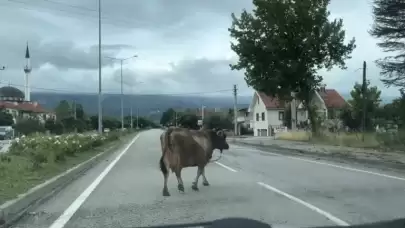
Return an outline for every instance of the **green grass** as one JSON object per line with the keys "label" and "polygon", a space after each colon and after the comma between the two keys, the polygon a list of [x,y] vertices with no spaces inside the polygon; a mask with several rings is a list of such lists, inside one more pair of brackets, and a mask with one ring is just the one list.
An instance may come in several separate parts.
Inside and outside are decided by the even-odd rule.
{"label": "green grass", "polygon": [[128,142],[129,139],[133,138],[135,134],[133,133],[122,137],[118,140],[110,142],[102,146],[82,153],[78,153],[75,157],[67,157],[65,161],[56,163],[47,163],[40,168],[34,169],[32,165],[32,161],[28,157],[7,154],[3,155],[0,155],[0,205],[7,201],[17,197],[18,195],[26,192],[30,189],[63,172],[79,164],[104,151],[115,151],[124,144]]}

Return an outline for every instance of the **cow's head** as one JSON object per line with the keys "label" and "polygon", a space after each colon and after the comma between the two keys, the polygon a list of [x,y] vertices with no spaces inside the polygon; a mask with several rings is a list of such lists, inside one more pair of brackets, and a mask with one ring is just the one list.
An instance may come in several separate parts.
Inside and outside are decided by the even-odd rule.
{"label": "cow's head", "polygon": [[211,134],[212,146],[213,144],[214,149],[219,149],[221,152],[221,154],[223,150],[228,150],[229,148],[229,146],[227,142],[226,141],[226,135],[224,131],[220,129],[212,129]]}

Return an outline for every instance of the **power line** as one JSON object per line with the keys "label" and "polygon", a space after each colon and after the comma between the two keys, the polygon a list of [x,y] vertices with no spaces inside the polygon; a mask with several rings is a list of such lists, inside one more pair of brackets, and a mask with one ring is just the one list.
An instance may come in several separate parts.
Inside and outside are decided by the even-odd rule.
{"label": "power line", "polygon": [[[187,95],[195,95],[208,94],[226,92],[232,91],[232,89],[223,89],[225,90],[206,91],[198,92],[178,93],[163,93],[155,94],[157,93],[141,94],[126,94],[129,95],[163,95],[168,96]],[[39,90],[57,92],[63,92],[73,94],[71,89],[60,89],[50,88],[38,87],[30,86],[31,89],[35,89]],[[8,85],[9,86],[20,87],[24,88],[24,85],[11,83],[0,82],[0,84]],[[121,92],[118,90],[103,90],[104,93],[115,93],[119,94]],[[79,93],[82,94],[94,94],[92,93]]]}
{"label": "power line", "polygon": [[[29,6],[30,7],[18,6],[12,6],[14,7],[32,11],[46,12],[53,11],[58,11],[70,14],[74,14],[83,16],[89,18],[94,19],[98,19],[98,16],[89,14],[86,12],[73,11],[59,8],[55,8],[45,7],[38,8],[38,6],[33,5],[28,2],[24,2],[16,0],[6,0],[10,3],[17,3],[22,5]],[[102,18],[103,20],[103,24],[105,24],[127,26],[133,27],[134,23],[130,21],[113,19],[114,18],[104,16]],[[70,5],[68,4],[60,3],[58,4],[65,5]],[[5,6],[11,7],[11,5],[2,5]],[[93,11],[90,9],[86,10],[89,11]],[[71,5],[69,6],[73,6],[75,5]],[[88,8],[84,8],[82,9],[86,9]],[[119,22],[118,24],[116,23]]]}

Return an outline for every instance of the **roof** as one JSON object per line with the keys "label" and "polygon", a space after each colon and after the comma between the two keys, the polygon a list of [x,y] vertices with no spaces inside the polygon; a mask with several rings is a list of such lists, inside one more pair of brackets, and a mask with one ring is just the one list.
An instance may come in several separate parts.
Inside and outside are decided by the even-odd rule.
{"label": "roof", "polygon": [[[343,97],[334,89],[326,89],[318,92],[321,97],[324,101],[327,108],[341,108],[346,107],[347,103]],[[281,109],[284,107],[281,101],[281,104],[278,99],[267,95],[262,92],[257,92],[257,93],[260,97],[266,108],[267,109]],[[296,102],[299,103],[301,102]]]}
{"label": "roof", "polygon": [[30,58],[29,50],[28,46],[28,42],[27,44],[25,57],[26,59]]}
{"label": "roof", "polygon": [[9,98],[17,98],[24,99],[24,93],[20,90],[14,87],[10,86],[5,86],[0,88],[0,97]]}
{"label": "roof", "polygon": [[50,112],[41,107],[38,103],[32,103],[26,102],[22,103],[14,102],[1,102],[0,100],[0,108],[5,108],[17,110],[22,111],[32,112],[37,113],[50,113]]}
{"label": "roof", "polygon": [[264,104],[267,110],[268,109],[283,109],[284,107],[284,106],[283,102],[280,102],[279,99],[265,94],[266,93],[261,92],[257,92],[258,95]]}
{"label": "roof", "polygon": [[324,101],[327,108],[342,108],[346,106],[347,104],[347,103],[343,97],[334,89],[326,89],[323,91],[318,92]]}

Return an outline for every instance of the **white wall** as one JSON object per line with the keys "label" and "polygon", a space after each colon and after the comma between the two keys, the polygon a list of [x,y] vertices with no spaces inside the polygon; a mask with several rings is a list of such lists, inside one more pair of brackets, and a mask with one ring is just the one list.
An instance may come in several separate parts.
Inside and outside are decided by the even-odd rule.
{"label": "white wall", "polygon": [[[261,99],[258,97],[257,93],[255,93],[253,101],[254,102],[252,110],[252,119],[254,123],[253,130],[254,132],[254,136],[259,136],[258,133],[258,129],[268,129],[268,121],[267,123],[268,118],[268,114],[265,106]],[[264,122],[262,119],[262,113],[264,113],[265,117]],[[259,116],[259,120],[256,119],[257,113]]]}
{"label": "white wall", "polygon": [[285,114],[284,109],[270,109],[272,110],[267,110],[268,122],[269,125],[274,126],[279,126],[283,125],[283,120],[279,120],[279,112],[284,112],[284,116]]}

